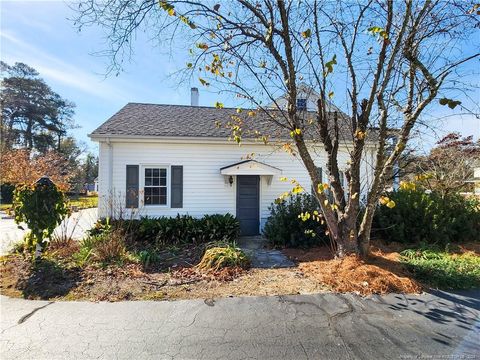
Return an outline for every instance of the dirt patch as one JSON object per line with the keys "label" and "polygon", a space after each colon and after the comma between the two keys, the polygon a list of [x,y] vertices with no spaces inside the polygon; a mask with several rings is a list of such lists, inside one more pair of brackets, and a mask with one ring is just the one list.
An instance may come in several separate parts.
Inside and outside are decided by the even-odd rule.
{"label": "dirt patch", "polygon": [[465,253],[469,252],[473,252],[475,255],[480,256],[480,242],[474,242],[476,243],[472,243],[462,244],[458,246],[458,252],[462,254]]}
{"label": "dirt patch", "polygon": [[[32,267],[32,260],[19,255],[12,255],[2,259],[0,270],[0,289],[3,295],[15,297],[23,297],[31,299],[111,301],[152,299],[164,300],[225,297],[232,296],[256,296],[318,293],[326,288],[310,277],[305,276],[297,268],[287,269],[258,269],[226,268],[216,271],[201,271],[194,267],[185,267],[172,265],[171,270],[165,271],[144,270],[142,266],[136,263],[104,267],[91,265],[83,267],[78,273],[63,259],[47,260],[56,275],[49,278],[47,276],[39,277]],[[36,279],[36,286],[32,288],[32,279]],[[44,276],[53,273],[44,272]],[[62,254],[68,254],[66,249]]]}
{"label": "dirt patch", "polygon": [[179,299],[211,298],[241,296],[262,296],[273,295],[306,294],[316,293],[327,290],[325,287],[312,279],[303,275],[298,269],[250,269],[241,276],[236,278],[231,281],[205,280],[190,284],[185,284],[178,286],[174,286],[168,285],[156,292],[145,294],[144,299],[166,300]]}
{"label": "dirt patch", "polygon": [[30,299],[43,299],[45,300],[59,298],[68,294],[81,280],[80,273],[80,269],[75,267],[64,267],[58,262],[47,259],[42,259],[36,262],[30,257],[25,258],[17,255],[13,255],[2,258],[1,263],[0,279],[2,294],[17,297],[22,297]]}

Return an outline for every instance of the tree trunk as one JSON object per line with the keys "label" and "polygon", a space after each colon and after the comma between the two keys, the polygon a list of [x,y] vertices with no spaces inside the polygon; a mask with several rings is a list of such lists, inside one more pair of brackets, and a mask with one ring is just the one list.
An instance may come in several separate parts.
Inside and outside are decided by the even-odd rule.
{"label": "tree trunk", "polygon": [[355,221],[356,217],[353,217],[353,222],[351,217],[345,217],[338,222],[340,236],[337,242],[337,257],[343,257],[349,254],[358,254],[357,241],[357,231]]}
{"label": "tree trunk", "polygon": [[375,203],[371,204],[368,204],[365,211],[359,231],[358,242],[358,246],[361,257],[366,257],[369,255],[370,243],[370,237],[373,220],[375,209]]}

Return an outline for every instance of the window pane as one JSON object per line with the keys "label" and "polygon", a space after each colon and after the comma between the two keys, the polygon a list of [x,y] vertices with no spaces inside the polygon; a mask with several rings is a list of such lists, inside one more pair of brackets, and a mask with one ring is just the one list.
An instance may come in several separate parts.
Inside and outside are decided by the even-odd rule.
{"label": "window pane", "polygon": [[146,205],[150,205],[151,203],[151,196],[149,196],[145,194],[144,197],[144,204]]}
{"label": "window pane", "polygon": [[144,205],[167,205],[167,169],[163,168],[145,168],[144,187]]}

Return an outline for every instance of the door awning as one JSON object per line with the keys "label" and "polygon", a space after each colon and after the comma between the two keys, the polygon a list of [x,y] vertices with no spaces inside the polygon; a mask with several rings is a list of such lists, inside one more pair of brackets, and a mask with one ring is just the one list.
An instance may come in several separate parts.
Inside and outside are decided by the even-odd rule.
{"label": "door awning", "polygon": [[281,174],[282,170],[278,168],[269,165],[255,160],[247,160],[229,165],[221,168],[220,171],[221,175],[231,176],[236,175],[260,175],[271,176]]}

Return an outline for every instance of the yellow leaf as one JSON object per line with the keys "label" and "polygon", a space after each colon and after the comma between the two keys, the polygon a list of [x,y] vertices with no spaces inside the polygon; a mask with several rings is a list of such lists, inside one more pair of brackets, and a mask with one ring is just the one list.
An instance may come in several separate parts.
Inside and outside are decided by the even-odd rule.
{"label": "yellow leaf", "polygon": [[217,102],[215,104],[216,109],[217,108],[224,108],[224,107],[223,103]]}
{"label": "yellow leaf", "polygon": [[386,205],[388,208],[393,208],[397,205],[396,204],[393,200],[389,200]]}
{"label": "yellow leaf", "polygon": [[301,31],[301,36],[305,39],[310,37],[311,35],[311,29],[308,29],[306,30],[302,32]]}
{"label": "yellow leaf", "polygon": [[359,139],[359,140],[363,140],[365,138],[366,134],[366,132],[363,132],[357,129],[355,132],[355,137]]}
{"label": "yellow leaf", "polygon": [[329,92],[328,96],[331,100],[333,98],[334,94],[334,93],[332,90],[331,92]]}
{"label": "yellow leaf", "polygon": [[238,114],[242,112],[242,109],[241,108],[237,108],[236,111]]}
{"label": "yellow leaf", "polygon": [[197,47],[203,50],[207,50],[208,49],[208,45],[205,43],[199,43],[198,42]]}

